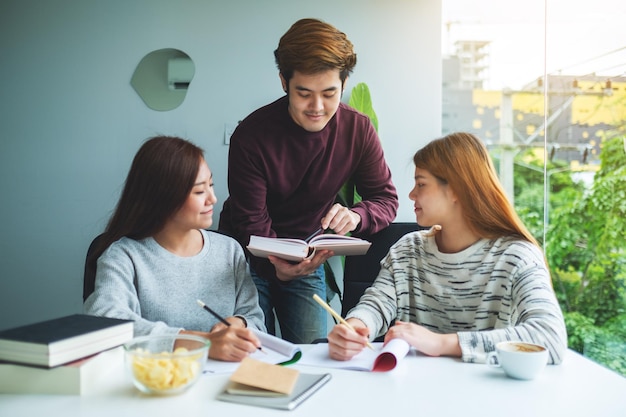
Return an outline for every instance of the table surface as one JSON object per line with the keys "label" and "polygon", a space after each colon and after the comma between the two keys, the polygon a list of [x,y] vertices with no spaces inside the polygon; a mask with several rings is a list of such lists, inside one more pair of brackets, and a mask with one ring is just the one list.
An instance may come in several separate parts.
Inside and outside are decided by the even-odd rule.
{"label": "table surface", "polygon": [[[375,373],[291,365],[296,369],[310,373],[332,372],[332,379],[294,411],[282,411],[222,402],[215,399],[228,380],[229,374],[205,375],[188,391],[176,396],[154,397],[142,394],[132,386],[121,364],[108,375],[101,390],[94,394],[79,396],[45,395],[0,395],[0,416],[27,417],[51,414],[67,417],[78,416],[149,417],[186,415],[209,416],[275,416],[284,413],[291,416],[384,416],[390,412],[396,415],[443,416],[461,416],[465,417],[501,414],[508,417],[575,416],[626,417],[626,378],[619,375],[572,351],[568,351],[562,366],[548,366],[538,378],[532,381],[520,381],[507,378],[501,370],[486,365],[464,363],[458,359],[428,357],[412,352],[391,372]],[[306,356],[307,344],[301,347]]]}

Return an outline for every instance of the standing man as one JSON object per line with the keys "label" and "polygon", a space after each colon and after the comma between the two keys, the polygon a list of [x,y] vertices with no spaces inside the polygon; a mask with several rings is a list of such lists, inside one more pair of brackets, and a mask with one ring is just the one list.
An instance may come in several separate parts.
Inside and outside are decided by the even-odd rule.
{"label": "standing man", "polygon": [[[239,124],[231,138],[228,166],[229,197],[225,202],[220,218],[220,229],[232,235],[245,247],[251,235],[274,237],[305,238],[319,228],[343,235],[351,232],[356,235],[375,233],[390,224],[396,216],[398,199],[378,136],[368,117],[340,102],[346,82],[356,63],[356,55],[346,35],[327,23],[314,19],[303,19],[296,22],[282,37],[274,53],[282,86],[286,95],[252,113]],[[263,259],[250,256],[250,266],[269,333],[275,334],[275,313],[279,323],[282,337],[294,343],[308,343],[327,334],[326,312],[311,297],[316,293],[325,300],[326,288],[323,264],[333,253],[329,251],[318,251],[312,259],[293,263],[274,257]],[[352,179],[363,201],[350,208],[334,203],[337,194],[347,179]]]}

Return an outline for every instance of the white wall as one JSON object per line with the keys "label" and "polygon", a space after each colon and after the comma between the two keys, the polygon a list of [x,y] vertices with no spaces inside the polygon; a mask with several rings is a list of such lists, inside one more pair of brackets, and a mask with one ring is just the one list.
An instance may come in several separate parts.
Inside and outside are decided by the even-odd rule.
{"label": "white wall", "polygon": [[[380,123],[380,135],[402,201],[398,220],[413,221],[412,208],[407,196],[412,184],[411,156],[418,148],[439,134],[441,110],[440,1],[420,0],[321,0],[314,2],[287,0],[188,1],[150,0],[4,0],[0,5],[0,329],[82,310],[83,259],[90,240],[102,231],[115,203],[134,154],[144,139],[155,134],[171,134],[186,137],[203,147],[216,181],[216,192],[221,202],[226,198],[226,164],[228,147],[223,144],[224,123],[235,123],[251,111],[282,94],[272,54],[280,36],[300,17],[318,17],[345,31],[355,45],[359,61],[349,84],[368,82]],[[157,112],[149,109],[128,84],[136,65],[146,53],[163,48],[178,48],[189,54],[196,64],[196,74],[184,103],[172,112]]]}

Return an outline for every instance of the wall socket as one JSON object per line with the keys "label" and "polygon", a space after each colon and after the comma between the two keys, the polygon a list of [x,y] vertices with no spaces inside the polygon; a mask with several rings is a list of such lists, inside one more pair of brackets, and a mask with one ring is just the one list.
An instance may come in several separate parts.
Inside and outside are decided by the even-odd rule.
{"label": "wall socket", "polygon": [[236,123],[225,123],[224,126],[224,142],[225,146],[230,144],[230,139],[237,125]]}

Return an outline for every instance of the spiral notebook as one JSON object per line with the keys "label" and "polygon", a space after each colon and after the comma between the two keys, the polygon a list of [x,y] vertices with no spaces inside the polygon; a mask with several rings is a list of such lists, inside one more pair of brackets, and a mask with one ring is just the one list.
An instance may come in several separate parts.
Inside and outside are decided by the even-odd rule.
{"label": "spiral notebook", "polygon": [[331,379],[331,373],[317,374],[300,373],[294,388],[290,395],[268,397],[262,396],[234,394],[230,393],[225,390],[216,397],[219,400],[247,405],[263,407],[286,410],[293,410],[316,392]]}

